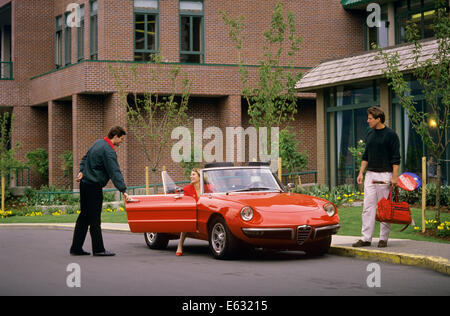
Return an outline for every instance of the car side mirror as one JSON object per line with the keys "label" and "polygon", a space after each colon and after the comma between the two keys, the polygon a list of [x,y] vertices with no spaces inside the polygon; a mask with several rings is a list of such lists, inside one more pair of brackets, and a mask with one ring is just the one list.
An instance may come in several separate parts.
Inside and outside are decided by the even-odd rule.
{"label": "car side mirror", "polygon": [[288,191],[293,190],[291,189],[295,188],[295,184],[293,183],[288,183],[287,186]]}

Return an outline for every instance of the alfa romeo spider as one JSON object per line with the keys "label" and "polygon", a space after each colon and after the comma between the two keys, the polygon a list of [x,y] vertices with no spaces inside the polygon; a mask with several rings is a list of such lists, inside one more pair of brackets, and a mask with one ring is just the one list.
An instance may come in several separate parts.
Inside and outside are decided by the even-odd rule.
{"label": "alfa romeo spider", "polygon": [[126,211],[131,232],[143,234],[149,249],[165,249],[170,239],[178,239],[180,232],[186,232],[188,237],[209,241],[210,254],[217,259],[233,258],[242,250],[250,247],[257,248],[287,250],[300,250],[310,254],[320,255],[329,251],[332,237],[340,228],[336,206],[328,201],[318,197],[293,193],[282,185],[277,176],[273,174],[268,166],[261,165],[235,166],[206,167],[200,172],[201,193],[197,200],[190,196],[183,194],[182,189],[177,187],[166,171],[161,172],[164,194],[132,196],[133,202],[126,202]]}

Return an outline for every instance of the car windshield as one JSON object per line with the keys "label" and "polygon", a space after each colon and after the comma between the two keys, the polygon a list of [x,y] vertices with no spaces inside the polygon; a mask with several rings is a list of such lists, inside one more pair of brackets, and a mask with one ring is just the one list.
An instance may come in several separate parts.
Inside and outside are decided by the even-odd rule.
{"label": "car windshield", "polygon": [[269,168],[237,168],[231,169],[221,169],[203,170],[204,186],[204,192],[207,193],[245,192],[252,191],[281,191],[281,190],[277,182]]}

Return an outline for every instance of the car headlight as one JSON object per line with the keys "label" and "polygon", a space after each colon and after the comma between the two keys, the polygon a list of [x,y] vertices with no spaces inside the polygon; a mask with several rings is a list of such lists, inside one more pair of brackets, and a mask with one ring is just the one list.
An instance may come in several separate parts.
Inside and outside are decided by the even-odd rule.
{"label": "car headlight", "polygon": [[251,207],[247,206],[242,208],[240,213],[241,215],[242,220],[246,221],[250,221],[253,217],[253,209]]}
{"label": "car headlight", "polygon": [[331,217],[335,215],[336,213],[336,207],[331,203],[326,203],[323,207],[326,213]]}

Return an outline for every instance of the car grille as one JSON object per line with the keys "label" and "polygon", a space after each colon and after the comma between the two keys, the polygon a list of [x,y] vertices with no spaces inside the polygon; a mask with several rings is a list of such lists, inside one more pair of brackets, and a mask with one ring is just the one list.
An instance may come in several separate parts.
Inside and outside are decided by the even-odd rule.
{"label": "car grille", "polygon": [[298,245],[302,245],[308,238],[310,235],[312,228],[312,227],[307,225],[297,226],[297,243]]}

